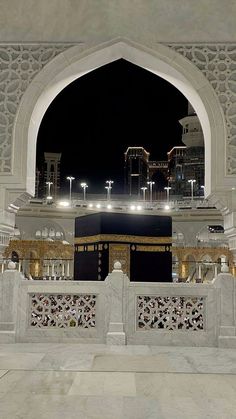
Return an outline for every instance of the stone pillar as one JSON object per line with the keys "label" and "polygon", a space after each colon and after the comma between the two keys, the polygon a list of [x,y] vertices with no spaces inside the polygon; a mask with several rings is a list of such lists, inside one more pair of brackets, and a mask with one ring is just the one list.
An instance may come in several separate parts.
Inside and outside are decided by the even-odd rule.
{"label": "stone pillar", "polygon": [[219,299],[218,316],[219,314],[219,346],[226,347],[236,347],[236,285],[236,281],[234,277],[230,274],[226,273],[220,273],[217,277],[214,283],[216,287],[220,290]]}
{"label": "stone pillar", "polygon": [[18,298],[18,294],[19,286],[21,278],[21,274],[15,269],[15,262],[9,262],[7,270],[5,270],[3,274],[0,275],[0,342],[4,343],[13,342],[15,341],[16,326],[17,316]]}
{"label": "stone pillar", "polygon": [[67,261],[67,269],[66,276],[69,277],[70,275],[70,263],[71,262]]}
{"label": "stone pillar", "polygon": [[215,263],[214,266],[214,278],[216,278],[218,274],[217,263]]}
{"label": "stone pillar", "polygon": [[201,267],[202,269],[201,263],[198,263],[197,270],[198,279],[201,279],[202,272],[201,271]]}
{"label": "stone pillar", "polygon": [[109,322],[108,331],[106,339],[107,344],[116,345],[125,345],[126,343],[125,322],[126,316],[127,300],[129,281],[128,277],[121,271],[121,262],[114,262],[114,268],[111,274],[109,274],[105,281],[108,288],[108,294],[110,310]]}
{"label": "stone pillar", "polygon": [[63,262],[62,265],[61,272],[63,278],[65,274],[65,265]]}

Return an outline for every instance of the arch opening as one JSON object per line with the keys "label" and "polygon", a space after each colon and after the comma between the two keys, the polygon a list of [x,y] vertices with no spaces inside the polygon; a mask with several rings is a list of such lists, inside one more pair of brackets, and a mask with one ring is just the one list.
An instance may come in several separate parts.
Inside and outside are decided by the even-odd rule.
{"label": "arch opening", "polygon": [[[30,194],[34,195],[35,179],[36,145],[38,131],[41,121],[46,110],[55,97],[71,82],[85,74],[112,61],[122,58],[147,70],[166,80],[176,87],[190,102],[198,115],[204,135],[205,149],[205,188],[206,196],[216,189],[220,181],[217,176],[223,173],[221,168],[215,177],[215,169],[217,162],[212,157],[214,149],[214,157],[220,142],[225,136],[225,125],[223,115],[219,104],[209,83],[193,64],[169,48],[158,44],[154,51],[128,41],[114,41],[106,45],[99,46],[92,51],[81,54],[79,47],[73,47],[62,53],[49,63],[34,79],[24,95],[15,123],[13,136],[14,144],[13,173],[20,176],[21,184]],[[16,161],[17,151],[20,145],[24,145],[21,155],[21,161]],[[221,165],[224,172],[224,161]]]}

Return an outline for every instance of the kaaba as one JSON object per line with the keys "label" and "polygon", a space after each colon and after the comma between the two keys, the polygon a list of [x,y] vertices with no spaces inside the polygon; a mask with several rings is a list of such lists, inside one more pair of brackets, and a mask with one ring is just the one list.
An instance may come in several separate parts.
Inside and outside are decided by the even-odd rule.
{"label": "kaaba", "polygon": [[172,282],[172,256],[171,252],[172,234],[172,217],[166,216],[144,215],[111,213],[102,212],[75,218],[75,244],[74,267],[74,280],[104,280],[112,270],[115,261],[121,262],[123,272],[127,274],[131,281],[148,282]]}

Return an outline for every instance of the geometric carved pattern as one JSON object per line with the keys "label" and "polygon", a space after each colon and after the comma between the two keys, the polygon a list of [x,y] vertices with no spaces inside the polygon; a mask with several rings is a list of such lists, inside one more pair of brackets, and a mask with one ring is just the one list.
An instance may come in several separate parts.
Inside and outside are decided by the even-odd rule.
{"label": "geometric carved pattern", "polygon": [[205,76],[212,86],[217,95],[223,110],[225,116],[227,129],[227,174],[236,174],[236,44],[181,44],[171,44],[169,46],[191,61]]}
{"label": "geometric carved pattern", "polygon": [[153,329],[180,330],[201,331],[205,329],[204,311],[205,299],[204,297],[191,297],[183,296],[179,297],[147,296],[137,296],[137,313],[138,329],[147,330]]}
{"label": "geometric carved pattern", "polygon": [[29,44],[23,45],[0,45],[0,172],[11,172],[11,147],[12,149],[11,139],[14,120],[20,101],[26,89],[33,79],[46,64],[61,52],[70,47],[70,45],[58,44],[53,45]]}
{"label": "geometric carved pattern", "polygon": [[[35,76],[46,64],[62,51],[71,47],[73,45],[65,44],[15,44],[13,45],[0,45],[0,172],[10,173],[11,169],[11,158],[12,148],[11,139],[14,120],[19,104],[24,92]],[[218,97],[225,116],[227,127],[227,170],[228,174],[236,174],[236,44],[170,44],[169,46],[192,62],[206,77],[212,86]]]}
{"label": "geometric carved pattern", "polygon": [[64,295],[60,294],[43,294],[32,294],[30,300],[30,327],[42,328],[46,327],[67,328],[73,327],[88,328],[95,327],[95,317],[96,295],[84,294],[75,295],[71,294]]}

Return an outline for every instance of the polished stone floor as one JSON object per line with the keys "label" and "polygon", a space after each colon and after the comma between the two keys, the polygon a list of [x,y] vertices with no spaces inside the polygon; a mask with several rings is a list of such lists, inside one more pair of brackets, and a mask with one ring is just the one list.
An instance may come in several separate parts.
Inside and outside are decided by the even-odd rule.
{"label": "polished stone floor", "polygon": [[236,418],[236,349],[202,348],[158,347],[148,346],[120,346],[64,344],[38,344],[0,344],[0,419],[127,419],[131,418],[140,419],[191,419],[206,418],[229,419]]}

